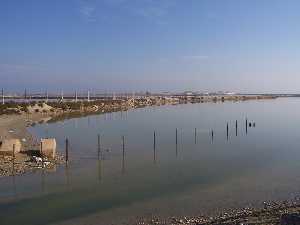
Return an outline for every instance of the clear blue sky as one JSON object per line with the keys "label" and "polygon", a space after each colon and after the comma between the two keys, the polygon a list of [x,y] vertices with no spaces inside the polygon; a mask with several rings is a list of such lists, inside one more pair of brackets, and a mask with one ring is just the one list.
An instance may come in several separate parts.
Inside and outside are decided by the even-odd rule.
{"label": "clear blue sky", "polygon": [[205,91],[226,90],[249,92],[300,92],[300,0],[88,0],[0,0],[0,70],[1,86],[6,89],[23,91],[25,87],[37,91],[44,90],[59,91],[63,89],[67,91],[90,89],[94,91],[132,91],[147,90],[151,91],[174,90],[201,90]]}

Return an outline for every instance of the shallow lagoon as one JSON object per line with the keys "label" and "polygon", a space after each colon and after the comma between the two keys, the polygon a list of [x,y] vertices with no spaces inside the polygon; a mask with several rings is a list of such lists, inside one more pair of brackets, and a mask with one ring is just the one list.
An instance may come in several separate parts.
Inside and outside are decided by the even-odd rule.
{"label": "shallow lagoon", "polygon": [[[142,108],[126,112],[120,112],[67,120],[50,124],[41,124],[29,129],[38,137],[55,137],[58,143],[59,151],[64,154],[64,144],[66,136],[70,142],[70,162],[68,166],[60,166],[50,171],[0,179],[0,224],[106,224],[124,222],[154,215],[162,218],[185,215],[189,216],[215,213],[224,209],[251,206],[259,206],[264,200],[280,200],[292,198],[299,193],[300,171],[300,98],[282,98],[274,100],[193,104]],[[98,161],[97,135],[100,134],[101,148],[101,157]],[[246,133],[245,118],[250,122],[255,122],[255,127],[251,126]],[[125,136],[125,155],[122,150],[122,136]],[[156,145],[153,149],[153,131],[156,131]],[[229,125],[229,135],[227,141],[226,128],[227,121]],[[176,148],[176,128],[178,128],[178,144]],[[238,119],[238,131],[236,137],[235,124]],[[211,130],[214,130],[214,139],[211,138]],[[195,127],[197,131],[195,142]]]}

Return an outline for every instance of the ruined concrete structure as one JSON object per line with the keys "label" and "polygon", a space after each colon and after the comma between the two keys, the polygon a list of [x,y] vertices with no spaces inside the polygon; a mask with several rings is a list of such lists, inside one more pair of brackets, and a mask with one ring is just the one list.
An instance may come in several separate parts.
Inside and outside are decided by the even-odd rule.
{"label": "ruined concrete structure", "polygon": [[0,142],[0,154],[7,154],[12,155],[14,149],[15,154],[20,152],[21,150],[22,145],[19,139],[6,139],[1,141]]}
{"label": "ruined concrete structure", "polygon": [[56,154],[56,140],[52,138],[49,138],[45,139],[41,139],[40,150],[41,155],[42,155],[49,158],[55,158]]}

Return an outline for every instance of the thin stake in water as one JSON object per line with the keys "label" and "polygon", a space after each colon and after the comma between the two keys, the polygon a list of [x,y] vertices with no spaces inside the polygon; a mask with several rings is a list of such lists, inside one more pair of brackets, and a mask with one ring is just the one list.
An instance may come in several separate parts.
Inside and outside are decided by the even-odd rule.
{"label": "thin stake in water", "polygon": [[101,149],[100,144],[101,146],[100,139],[100,134],[98,134],[98,161],[101,157],[101,153],[100,155],[101,152]]}
{"label": "thin stake in water", "polygon": [[176,127],[176,141],[175,139],[176,145],[176,158],[178,155],[178,130]]}
{"label": "thin stake in water", "polygon": [[66,138],[65,145],[65,160],[67,164],[69,160],[69,142],[68,138]]}
{"label": "thin stake in water", "polygon": [[227,128],[226,126],[227,134],[227,142],[229,138],[229,125],[227,121]]}
{"label": "thin stake in water", "polygon": [[236,119],[235,129],[236,127],[236,136],[238,136],[238,121]]}
{"label": "thin stake in water", "polygon": [[13,144],[13,156],[12,163],[13,165],[12,164],[13,168],[13,177],[15,174],[15,144]]}

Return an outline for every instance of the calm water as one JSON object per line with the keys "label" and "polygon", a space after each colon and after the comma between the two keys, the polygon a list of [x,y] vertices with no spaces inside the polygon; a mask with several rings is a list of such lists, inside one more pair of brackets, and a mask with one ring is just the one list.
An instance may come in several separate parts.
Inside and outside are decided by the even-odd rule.
{"label": "calm water", "polygon": [[[265,200],[279,200],[291,198],[299,193],[300,175],[300,98],[240,102],[193,104],[144,108],[126,112],[92,116],[44,125],[39,125],[29,130],[41,138],[47,136],[57,138],[60,153],[63,153],[65,137],[69,137],[71,162],[68,167],[60,166],[48,172],[38,172],[27,175],[0,179],[0,224],[108,224],[131,221],[137,218],[155,215],[164,218],[169,216],[212,214],[226,208],[258,206]],[[97,157],[97,134],[101,135],[101,161]],[[250,122],[255,122],[255,127],[249,127],[246,135],[245,122],[246,116]],[[125,135],[125,155],[122,150],[122,135]],[[156,149],[153,148],[153,133],[155,129],[156,135]],[[227,121],[229,125],[229,136],[227,141],[226,132]],[[237,137],[235,130],[235,120],[238,120]],[[178,145],[176,146],[176,128],[178,128]],[[214,136],[213,142],[210,133],[213,128]],[[195,141],[195,127],[197,132]]]}

